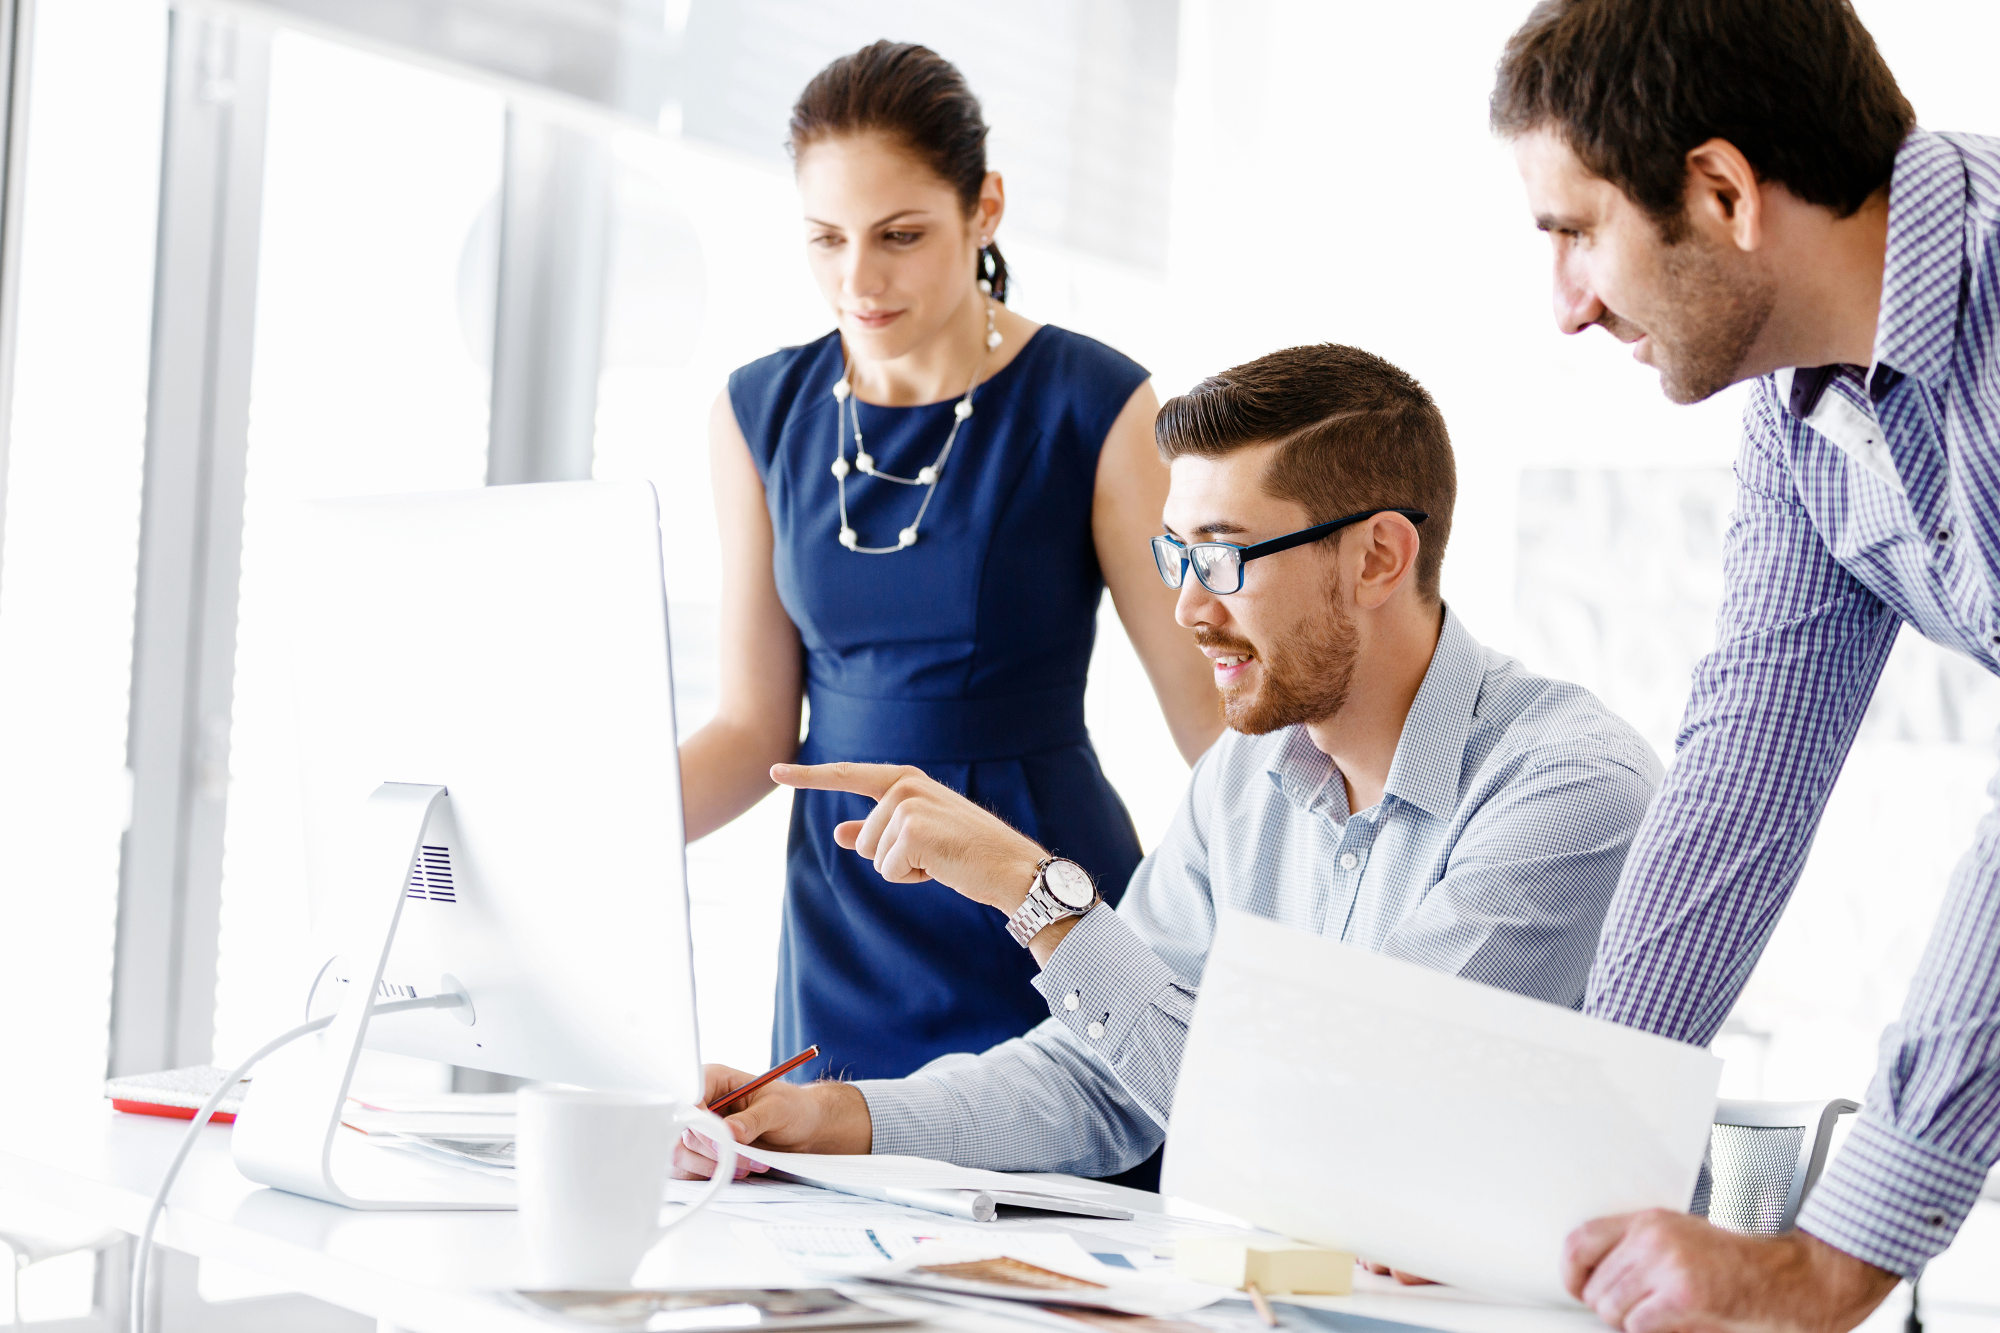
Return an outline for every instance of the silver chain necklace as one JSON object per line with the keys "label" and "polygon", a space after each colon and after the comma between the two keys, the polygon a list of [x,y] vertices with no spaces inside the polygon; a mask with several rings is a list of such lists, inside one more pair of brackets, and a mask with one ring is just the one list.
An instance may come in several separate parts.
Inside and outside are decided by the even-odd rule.
{"label": "silver chain necklace", "polygon": [[[842,546],[857,554],[881,555],[895,553],[917,543],[919,529],[963,424],[973,413],[973,394],[989,355],[1003,341],[996,327],[995,303],[988,297],[986,305],[986,331],[982,353],[962,397],[954,406],[952,424],[937,458],[912,478],[895,475],[876,469],[872,456],[866,451],[851,383],[852,367],[846,367],[831,391],[836,401],[836,458],[831,467],[837,486],[840,525],[838,539]],[[849,520],[845,488],[850,470],[899,485],[925,487],[925,494],[914,519],[900,531],[895,546],[859,546],[859,537]],[[855,451],[851,466],[845,452],[847,428],[851,425]],[[981,282],[982,293],[988,290],[986,282]]]}

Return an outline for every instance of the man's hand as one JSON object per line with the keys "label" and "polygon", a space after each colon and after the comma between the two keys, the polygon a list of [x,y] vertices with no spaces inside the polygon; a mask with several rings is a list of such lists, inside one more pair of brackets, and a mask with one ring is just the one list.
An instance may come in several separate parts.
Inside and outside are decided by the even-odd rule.
{"label": "man's hand", "polygon": [[1025,900],[1044,850],[987,810],[909,766],[848,763],[807,766],[779,764],[770,769],[773,780],[790,787],[847,791],[878,802],[866,821],[843,822],[834,829],[836,843],[872,860],[878,872],[892,883],[918,883],[932,878],[970,899],[1011,915]]}
{"label": "man's hand", "polygon": [[1629,1333],[1759,1330],[1795,1330],[1799,1333],[1841,1333],[1858,1325],[1894,1288],[1899,1278],[1800,1231],[1776,1237],[1749,1237],[1722,1230],[1703,1219],[1660,1209],[1591,1221],[1573,1231],[1564,1245],[1564,1285],[1608,1324]]}
{"label": "man's hand", "polygon": [[[724,1118],[738,1143],[782,1151],[857,1154],[871,1151],[872,1123],[864,1096],[849,1083],[828,1082],[800,1085],[778,1080],[732,1104],[733,1112]],[[690,1128],[675,1147],[672,1164],[675,1179],[711,1179],[718,1161],[712,1141],[708,1137]],[[704,1103],[709,1104],[756,1077],[722,1065],[706,1065]],[[735,1180],[767,1170],[739,1158]]]}

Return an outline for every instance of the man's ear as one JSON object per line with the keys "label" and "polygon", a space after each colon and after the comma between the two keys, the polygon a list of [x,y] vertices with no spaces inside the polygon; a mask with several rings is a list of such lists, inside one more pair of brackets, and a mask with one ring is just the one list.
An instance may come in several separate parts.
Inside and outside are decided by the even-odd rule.
{"label": "man's ear", "polygon": [[1738,148],[1725,139],[1710,139],[1687,152],[1687,173],[1686,202],[1689,217],[1698,227],[1724,234],[1741,251],[1757,250],[1763,241],[1762,188],[1756,172]]}
{"label": "man's ear", "polygon": [[1356,607],[1363,610],[1373,610],[1382,606],[1406,583],[1414,580],[1421,540],[1417,527],[1407,518],[1398,513],[1379,514],[1350,530],[1348,540],[1357,559],[1354,592]]}

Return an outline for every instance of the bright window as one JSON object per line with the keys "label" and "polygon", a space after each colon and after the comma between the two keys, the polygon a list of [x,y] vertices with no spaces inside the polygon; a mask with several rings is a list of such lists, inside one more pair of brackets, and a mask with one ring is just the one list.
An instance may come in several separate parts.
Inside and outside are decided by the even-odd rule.
{"label": "bright window", "polygon": [[[6,462],[4,549],[0,549],[0,893],[0,1016],[0,1067],[12,1071],[9,1088],[31,1081],[45,1096],[91,1096],[105,1075],[121,835],[128,805],[124,771],[147,389],[166,19],[158,0],[69,0],[39,7],[35,21],[13,420]],[[22,1282],[23,1314],[30,1319],[81,1316],[90,1306],[91,1259],[81,1255],[33,1269]]]}
{"label": "bright window", "polygon": [[224,865],[216,1040],[217,1059],[235,1059],[270,1035],[275,1016],[300,1012],[312,970],[302,957],[306,931],[303,853],[291,688],[286,660],[289,616],[282,539],[292,504],[309,497],[477,487],[484,479],[489,385],[476,340],[481,304],[490,310],[493,268],[466,260],[475,223],[498,191],[504,120],[498,96],[429,71],[282,31],[273,42]]}

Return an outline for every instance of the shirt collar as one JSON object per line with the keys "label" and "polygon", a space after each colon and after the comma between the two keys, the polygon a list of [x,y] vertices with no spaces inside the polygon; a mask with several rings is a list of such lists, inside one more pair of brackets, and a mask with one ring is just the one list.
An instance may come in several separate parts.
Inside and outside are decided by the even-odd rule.
{"label": "shirt collar", "polygon": [[1965,166],[1957,149],[1943,136],[1914,129],[1899,149],[1892,175],[1883,288],[1874,353],[1875,362],[1935,384],[1949,373],[1958,320],[1964,258],[1964,233],[1967,183]]}
{"label": "shirt collar", "polygon": [[1275,787],[1301,809],[1312,811],[1323,807],[1338,821],[1344,821],[1348,816],[1345,786],[1330,758],[1316,746],[1305,724],[1288,727],[1282,744],[1276,748],[1267,771]]}
{"label": "shirt collar", "polygon": [[[1384,795],[1408,803],[1437,818],[1447,818],[1457,809],[1464,751],[1474,724],[1474,711],[1485,677],[1484,652],[1448,606],[1437,647],[1407,716],[1385,785]],[[1331,760],[1314,743],[1304,725],[1292,727],[1266,770],[1276,787],[1304,809],[1325,805],[1336,820],[1347,818],[1345,786]]]}
{"label": "shirt collar", "polygon": [[[1941,136],[1916,128],[1901,145],[1892,172],[1882,295],[1870,377],[1864,387],[1879,395],[1898,371],[1931,383],[1943,380],[1949,369],[1957,323],[1962,271],[1966,178],[1963,161],[1955,147]],[[1837,365],[1780,370],[1776,376],[1777,391],[1793,417],[1803,420],[1811,416],[1825,390],[1841,372]]]}
{"label": "shirt collar", "polygon": [[1485,678],[1484,652],[1448,606],[1439,640],[1424,679],[1408,713],[1385,785],[1385,796],[1394,796],[1437,818],[1448,818],[1458,807],[1464,751],[1474,726],[1474,712]]}

